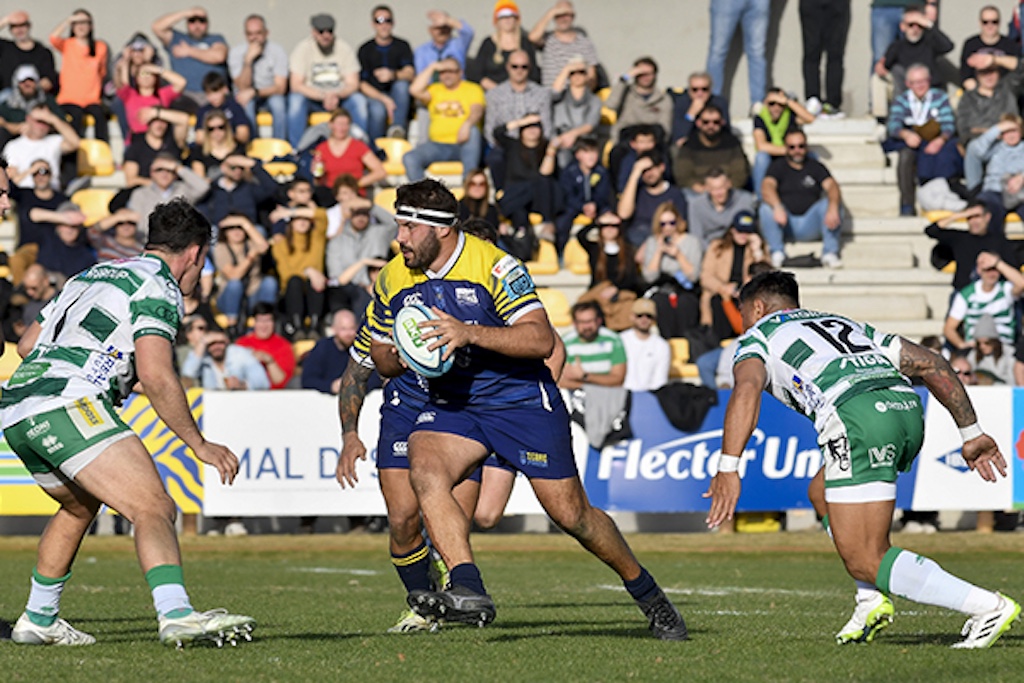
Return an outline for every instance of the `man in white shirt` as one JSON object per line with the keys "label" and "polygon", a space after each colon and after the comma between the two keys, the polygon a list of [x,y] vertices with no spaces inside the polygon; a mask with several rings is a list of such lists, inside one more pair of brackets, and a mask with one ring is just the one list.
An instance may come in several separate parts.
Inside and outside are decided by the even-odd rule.
{"label": "man in white shirt", "polygon": [[652,299],[640,298],[633,303],[633,326],[619,335],[627,353],[626,374],[623,387],[632,391],[654,391],[668,383],[671,358],[671,350],[667,341],[659,335],[651,333],[656,321],[656,308]]}

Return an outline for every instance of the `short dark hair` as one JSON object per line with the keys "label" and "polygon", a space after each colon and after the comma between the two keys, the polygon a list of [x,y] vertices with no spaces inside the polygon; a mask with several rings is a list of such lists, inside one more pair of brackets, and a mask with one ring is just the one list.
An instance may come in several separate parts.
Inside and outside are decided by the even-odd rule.
{"label": "short dark hair", "polygon": [[458,202],[449,189],[442,183],[434,179],[428,178],[399,186],[396,193],[396,206],[404,205],[422,209],[431,209],[451,213],[457,216],[459,212]]}
{"label": "short dark hair", "polygon": [[697,115],[697,118],[699,118],[706,112],[715,112],[724,118],[724,113],[721,108],[717,105],[709,101],[701,110]]}
{"label": "short dark hair", "polygon": [[177,197],[165,203],[157,205],[149,217],[149,234],[146,249],[154,249],[174,253],[181,253],[194,245],[207,245],[211,242],[212,230],[210,222],[193,206],[185,198]]}
{"label": "short dark hair", "polygon": [[476,217],[473,217],[461,224],[462,231],[486,241],[492,244],[496,244],[498,240],[498,233],[497,228],[485,219]]}
{"label": "short dark hair", "polygon": [[378,11],[385,11],[389,13],[393,17],[394,14],[392,10],[388,5],[382,4],[377,4],[371,11],[371,18],[375,16]]}
{"label": "short dark hair", "polygon": [[359,189],[358,180],[355,176],[349,173],[343,173],[336,177],[332,185],[332,194],[336,195],[339,189],[344,186],[349,188],[358,193]]}
{"label": "short dark hair", "polygon": [[228,86],[228,84],[224,76],[220,73],[212,70],[205,75],[202,81],[202,88],[204,92],[209,92],[219,90]]}
{"label": "short dark hair", "polygon": [[785,271],[771,271],[755,275],[741,290],[739,296],[741,304],[756,298],[768,299],[773,298],[780,298],[785,304],[795,307],[799,307],[799,286],[793,273]]}
{"label": "short dark hair", "polygon": [[258,302],[253,308],[253,316],[266,315],[268,314],[274,316],[276,312],[275,305],[268,302]]}
{"label": "short dark hair", "polygon": [[591,310],[595,312],[602,325],[604,320],[604,315],[600,305],[595,301],[588,301],[578,302],[572,306],[571,311],[572,319],[575,321],[577,313]]}
{"label": "short dark hair", "polygon": [[644,64],[650,66],[653,70],[656,75],[658,72],[658,66],[656,62],[653,57],[647,56],[642,56],[636,60],[633,64],[634,67],[639,66]]}
{"label": "short dark hair", "polygon": [[975,199],[970,200],[964,210],[969,209],[976,207],[982,208],[985,213],[991,214],[991,209],[987,203],[983,200],[975,198]]}
{"label": "short dark hair", "polygon": [[582,135],[576,139],[572,149],[573,153],[583,150],[592,151],[599,151],[600,147],[596,137],[588,135]]}
{"label": "short dark hair", "polygon": [[637,159],[649,158],[654,166],[661,165],[665,163],[664,155],[659,149],[655,148],[644,152],[639,155]]}
{"label": "short dark hair", "polygon": [[712,179],[716,179],[722,177],[728,177],[728,175],[722,167],[718,166],[714,166],[709,168],[705,175],[705,180]]}

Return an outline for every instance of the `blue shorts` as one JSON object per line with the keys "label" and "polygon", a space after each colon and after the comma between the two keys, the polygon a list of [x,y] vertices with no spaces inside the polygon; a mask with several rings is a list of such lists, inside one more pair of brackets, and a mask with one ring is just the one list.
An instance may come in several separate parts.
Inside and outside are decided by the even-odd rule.
{"label": "blue shorts", "polygon": [[[386,399],[381,408],[380,430],[376,457],[378,469],[409,469],[408,454],[408,438],[419,414],[424,407],[425,402],[403,402],[395,395],[390,399]],[[479,483],[482,477],[482,467],[476,469],[466,478]]]}
{"label": "blue shorts", "polygon": [[453,434],[474,440],[483,445],[504,466],[523,473],[528,478],[557,480],[578,476],[571,443],[568,414],[560,398],[548,409],[540,406],[488,408],[439,406],[432,404],[419,416],[413,430]]}
{"label": "blue shorts", "polygon": [[504,470],[516,475],[518,470],[511,465],[492,453],[483,463],[483,467],[486,467]]}

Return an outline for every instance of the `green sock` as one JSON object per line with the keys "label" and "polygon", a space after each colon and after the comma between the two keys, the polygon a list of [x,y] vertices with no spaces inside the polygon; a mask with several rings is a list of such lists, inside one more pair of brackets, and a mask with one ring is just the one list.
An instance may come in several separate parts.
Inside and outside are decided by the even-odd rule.
{"label": "green sock", "polygon": [[180,565],[159,565],[146,572],[145,577],[153,595],[154,605],[157,612],[161,616],[174,618],[184,616],[194,611],[184,587],[183,571]]}

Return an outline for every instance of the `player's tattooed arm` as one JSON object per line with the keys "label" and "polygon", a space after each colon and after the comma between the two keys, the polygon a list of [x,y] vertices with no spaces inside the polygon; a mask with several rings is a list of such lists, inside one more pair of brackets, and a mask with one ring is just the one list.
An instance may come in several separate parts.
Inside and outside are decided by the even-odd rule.
{"label": "player's tattooed arm", "polygon": [[939,354],[902,337],[900,356],[900,370],[904,375],[920,378],[931,392],[950,412],[958,426],[963,427],[973,424],[978,420],[972,404],[962,384],[947,360]]}
{"label": "player's tattooed arm", "polygon": [[367,391],[368,381],[373,371],[372,367],[368,368],[350,359],[342,378],[339,390],[339,414],[343,434],[357,430],[358,425],[358,419]]}

